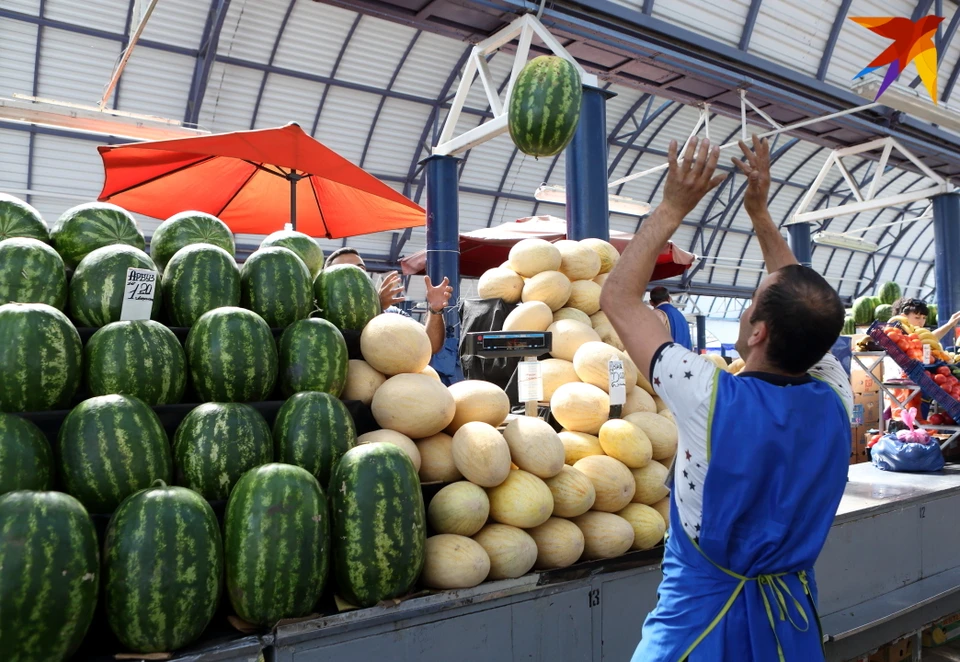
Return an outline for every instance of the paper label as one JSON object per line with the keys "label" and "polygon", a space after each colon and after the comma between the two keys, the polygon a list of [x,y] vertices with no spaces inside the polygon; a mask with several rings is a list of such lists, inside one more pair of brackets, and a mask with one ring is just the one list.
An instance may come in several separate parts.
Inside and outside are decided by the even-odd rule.
{"label": "paper label", "polygon": [[622,359],[609,360],[608,368],[609,378],[609,392],[611,405],[621,405],[625,404],[626,398],[626,389],[625,372]]}
{"label": "paper label", "polygon": [[520,402],[541,401],[543,397],[542,367],[539,361],[521,361],[518,365],[518,398]]}
{"label": "paper label", "polygon": [[851,419],[851,426],[858,426],[863,425],[865,414],[864,404],[854,404]]}
{"label": "paper label", "polygon": [[924,343],[922,351],[923,359],[923,363],[928,365],[932,363],[931,346]]}
{"label": "paper label", "polygon": [[122,321],[147,320],[151,318],[157,282],[157,273],[151,269],[136,268],[130,267],[127,271],[121,317]]}

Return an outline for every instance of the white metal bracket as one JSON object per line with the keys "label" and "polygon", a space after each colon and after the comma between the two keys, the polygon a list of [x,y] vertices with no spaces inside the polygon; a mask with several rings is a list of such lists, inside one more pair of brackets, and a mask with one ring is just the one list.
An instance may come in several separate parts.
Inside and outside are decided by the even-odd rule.
{"label": "white metal bracket", "polygon": [[[133,17],[136,27],[130,38],[129,43],[125,49],[105,89],[99,104],[100,110],[104,110],[135,47],[146,26],[147,22],[152,14],[159,0],[134,0],[134,6]],[[150,3],[144,7],[145,1]]]}
{"label": "white metal bracket", "polygon": [[[461,153],[508,131],[507,115],[514,84],[521,70],[527,62],[533,37],[537,37],[557,56],[566,59],[576,67],[584,85],[598,86],[598,80],[596,76],[587,72],[533,14],[526,14],[515,19],[512,23],[473,47],[463,70],[459,85],[433,154],[445,156]],[[466,101],[474,81],[478,75],[494,117],[459,135],[454,135]],[[496,83],[492,78],[487,65],[487,57],[514,41],[518,41],[510,77],[503,98],[499,96]]]}

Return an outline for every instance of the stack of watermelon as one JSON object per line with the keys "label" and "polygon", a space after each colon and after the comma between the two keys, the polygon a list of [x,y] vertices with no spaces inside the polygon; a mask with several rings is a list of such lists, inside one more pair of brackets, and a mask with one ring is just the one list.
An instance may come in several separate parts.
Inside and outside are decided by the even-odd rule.
{"label": "stack of watermelon", "polygon": [[874,296],[862,296],[855,300],[845,320],[843,331],[844,336],[856,333],[856,327],[871,325],[874,321],[886,322],[893,314],[893,304],[902,296],[902,291],[899,285],[893,282],[886,282],[879,287]]}

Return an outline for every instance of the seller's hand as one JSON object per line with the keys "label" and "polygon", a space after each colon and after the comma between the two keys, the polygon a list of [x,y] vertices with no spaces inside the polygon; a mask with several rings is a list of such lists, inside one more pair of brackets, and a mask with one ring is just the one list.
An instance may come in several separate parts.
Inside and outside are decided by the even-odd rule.
{"label": "seller's hand", "polygon": [[953,313],[948,322],[949,325],[954,326],[960,324],[960,311]]}
{"label": "seller's hand", "polygon": [[385,310],[392,305],[400,304],[405,299],[400,278],[396,271],[391,271],[386,276],[381,283],[379,289],[379,296],[382,310]]}
{"label": "seller's hand", "polygon": [[747,177],[748,183],[744,198],[744,206],[748,214],[752,217],[767,212],[767,202],[769,197],[770,179],[770,157],[769,144],[766,139],[758,139],[755,133],[752,137],[753,148],[752,152],[742,140],[737,142],[747,162],[734,158],[730,159]]}
{"label": "seller's hand", "polygon": [[694,209],[706,194],[725,179],[726,174],[714,175],[719,157],[719,147],[711,147],[708,139],[701,141],[696,137],[691,139],[683,156],[683,162],[679,164],[677,158],[678,146],[675,140],[671,140],[668,152],[669,168],[665,185],[662,205],[678,216],[677,223]]}
{"label": "seller's hand", "polygon": [[429,276],[425,276],[426,298],[429,308],[433,312],[439,313],[447,306],[452,294],[453,289],[449,284],[449,280],[446,276],[439,285],[434,286]]}

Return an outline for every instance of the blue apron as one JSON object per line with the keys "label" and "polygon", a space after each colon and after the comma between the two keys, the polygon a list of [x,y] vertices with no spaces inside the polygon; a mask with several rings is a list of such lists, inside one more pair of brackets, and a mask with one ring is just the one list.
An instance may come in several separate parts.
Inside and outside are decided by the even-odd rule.
{"label": "blue apron", "polygon": [[657,306],[658,309],[665,313],[668,319],[670,331],[673,341],[689,350],[693,350],[689,326],[683,314],[676,308],[669,303],[665,302]]}
{"label": "blue apron", "polygon": [[[707,447],[709,465],[703,490],[703,511],[699,532],[686,533],[673,500],[657,608],[647,616],[633,662],[811,662],[824,659],[816,609],[817,593],[813,567],[831,527],[846,483],[849,448],[849,419],[841,399],[828,384],[809,378],[778,386],[775,376],[735,376],[718,370],[709,421]],[[678,455],[675,472],[682,472],[684,458]]]}

